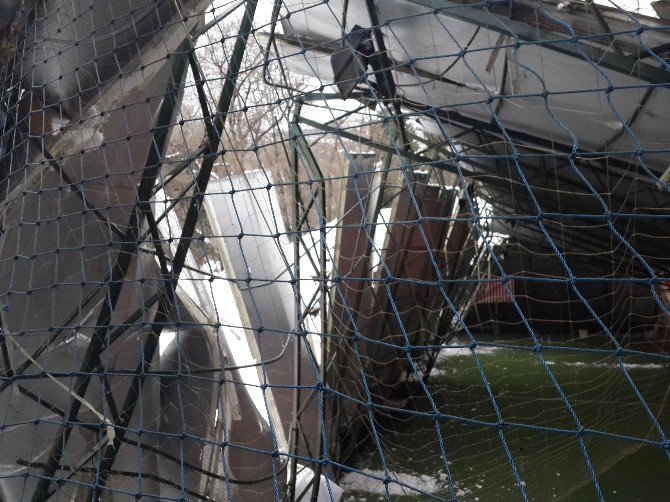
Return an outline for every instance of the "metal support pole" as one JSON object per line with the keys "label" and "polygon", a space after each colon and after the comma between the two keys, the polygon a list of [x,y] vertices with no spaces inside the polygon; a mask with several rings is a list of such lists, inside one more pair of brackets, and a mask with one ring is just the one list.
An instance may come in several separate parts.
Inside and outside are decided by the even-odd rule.
{"label": "metal support pole", "polygon": [[[297,99],[290,128],[293,144],[293,161],[295,186],[294,191],[296,202],[296,224],[302,225],[302,219],[298,219],[298,212],[300,197],[298,179],[298,160],[301,153],[310,170],[310,181],[319,180],[319,192],[316,196],[312,194],[313,198],[318,197],[321,208],[319,216],[320,245],[319,262],[319,283],[321,333],[326,334],[328,326],[326,267],[327,261],[326,220],[327,203],[326,180],[300,128],[302,103],[302,99]],[[311,500],[315,502],[318,498],[322,468],[321,458],[324,454],[325,432],[322,427],[322,420],[318,420],[317,433],[317,455],[319,460],[316,464],[312,481],[312,489]],[[319,410],[324,411],[323,390],[325,383],[326,336],[320,344],[321,360],[319,367],[319,381],[320,389],[315,389],[318,395],[319,405]],[[299,260],[300,226],[295,233],[295,243],[296,259]],[[289,487],[290,502],[295,500],[295,479]]]}
{"label": "metal support pole", "polygon": [[[301,362],[301,335],[295,337],[294,346],[294,378],[293,407],[293,417],[290,441],[290,450],[293,456],[290,461],[290,477],[288,485],[288,502],[295,502],[295,490],[297,475],[297,457],[299,450],[299,440],[300,420],[298,413],[300,406]],[[298,151],[297,144],[293,140],[291,150],[291,166],[293,171],[294,191],[294,234],[293,239],[294,261],[294,277],[296,281],[294,288],[296,296],[296,325],[299,329],[302,325],[300,285],[300,234],[304,218],[300,216],[300,191],[298,165]],[[299,102],[296,106],[300,106]]]}
{"label": "metal support pole", "polygon": [[[325,416],[323,393],[325,385],[325,376],[326,344],[329,338],[325,336],[328,328],[327,307],[326,260],[327,258],[326,225],[326,211],[327,207],[326,188],[325,180],[321,172],[321,192],[320,196],[322,208],[320,218],[320,241],[321,245],[320,254],[320,304],[321,332],[323,336],[320,345],[320,350],[321,354],[319,368],[319,379],[318,384],[322,387],[317,390],[319,404],[319,408]],[[314,473],[311,502],[317,502],[321,485],[320,480],[323,465],[322,460],[324,453],[325,431],[322,425],[322,421],[319,420],[317,427],[318,441],[318,453],[317,457],[319,461],[316,466]]]}

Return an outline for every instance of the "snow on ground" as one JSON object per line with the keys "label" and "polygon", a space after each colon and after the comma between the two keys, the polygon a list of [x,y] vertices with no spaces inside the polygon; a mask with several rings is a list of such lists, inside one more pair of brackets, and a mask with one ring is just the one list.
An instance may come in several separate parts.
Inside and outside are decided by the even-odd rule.
{"label": "snow on ground", "polygon": [[[615,362],[609,363],[600,362],[600,363],[577,361],[573,362],[564,362],[565,366],[582,367],[613,368],[620,368],[619,364]],[[667,365],[659,363],[628,363],[624,362],[625,369],[666,369],[669,367]]]}
{"label": "snow on ground", "polygon": [[[442,473],[435,477],[430,475],[388,472],[389,476],[393,481],[388,484],[388,492],[390,496],[413,495],[418,495],[422,492],[427,494],[448,493],[449,489],[446,474]],[[383,470],[363,469],[359,472],[349,472],[340,479],[340,487],[344,489],[345,493],[351,491],[383,496],[387,494],[385,485],[382,480],[386,477]],[[455,483],[454,490],[456,497],[462,497],[472,492],[467,489],[460,489]],[[415,487],[419,492],[407,487]]]}
{"label": "snow on ground", "polygon": [[[472,357],[472,352],[469,347],[459,346],[445,346],[439,353],[435,362],[436,366],[453,357],[464,357],[462,356]],[[489,355],[502,350],[500,347],[490,346],[482,346],[478,345],[474,350],[478,356],[485,355]]]}

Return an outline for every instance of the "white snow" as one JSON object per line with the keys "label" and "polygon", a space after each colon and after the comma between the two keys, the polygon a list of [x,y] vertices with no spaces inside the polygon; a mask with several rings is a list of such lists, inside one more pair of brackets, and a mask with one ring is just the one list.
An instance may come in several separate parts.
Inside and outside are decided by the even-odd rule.
{"label": "white snow", "polygon": [[[429,475],[414,474],[394,472],[389,472],[389,477],[395,481],[388,484],[388,492],[391,496],[408,495],[418,495],[418,492],[408,487],[415,487],[425,493],[432,494],[448,490],[448,485],[445,481],[437,478],[447,478],[443,476],[434,477]],[[386,495],[386,489],[382,480],[386,477],[384,471],[368,469],[362,469],[361,472],[351,472],[344,475],[340,481],[340,486],[346,491],[355,491],[378,495]],[[470,490],[464,489],[457,489],[456,495],[461,497],[470,493]]]}
{"label": "white snow", "polygon": [[[468,347],[460,346],[445,346],[439,353],[435,362],[436,366],[453,357],[472,357],[472,352]],[[485,355],[489,355],[504,349],[499,347],[483,345],[479,345],[474,348],[475,352],[478,356]]]}
{"label": "white snow", "polygon": [[[596,363],[589,363],[581,361],[576,361],[572,362],[564,362],[565,366],[580,367],[609,368],[620,368],[619,364],[614,362],[612,363],[606,363],[602,362]],[[624,363],[624,367],[627,369],[667,369],[668,365],[663,364],[659,363]]]}

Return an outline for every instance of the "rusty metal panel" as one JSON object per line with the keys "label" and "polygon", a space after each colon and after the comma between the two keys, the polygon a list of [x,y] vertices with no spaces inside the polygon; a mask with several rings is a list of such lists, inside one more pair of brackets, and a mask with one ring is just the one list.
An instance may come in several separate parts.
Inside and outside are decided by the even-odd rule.
{"label": "rusty metal panel", "polygon": [[[400,347],[418,345],[427,335],[426,328],[432,324],[431,319],[440,312],[431,308],[437,291],[435,284],[439,276],[444,274],[446,264],[445,243],[451,210],[454,202],[453,192],[445,190],[437,186],[414,182],[411,190],[401,192],[394,205],[382,258],[389,272],[382,272],[381,280],[390,277],[386,283],[378,283],[368,300],[368,311],[373,321],[366,326],[366,333],[369,338]],[[374,362],[374,374],[381,384],[391,386],[397,383],[410,365],[405,349],[394,349],[379,344],[370,347],[369,356]]]}
{"label": "rusty metal panel", "polygon": [[374,168],[375,155],[353,154],[346,187],[343,193],[342,218],[337,236],[335,251],[336,274],[339,280],[332,292],[331,321],[333,331],[349,336],[355,332],[349,315],[356,316],[365,292],[371,285],[370,276],[370,257],[374,228],[374,212],[380,192],[379,181],[381,173]]}

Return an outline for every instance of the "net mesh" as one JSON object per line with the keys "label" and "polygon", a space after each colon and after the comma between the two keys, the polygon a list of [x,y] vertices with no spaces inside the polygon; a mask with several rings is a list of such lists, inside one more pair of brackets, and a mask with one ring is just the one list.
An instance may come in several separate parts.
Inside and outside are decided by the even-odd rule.
{"label": "net mesh", "polygon": [[233,500],[343,500],[663,500],[669,491],[670,246],[670,5],[667,1],[451,0],[8,0],[0,2],[1,103],[0,174],[2,193],[0,243],[0,501]]}

